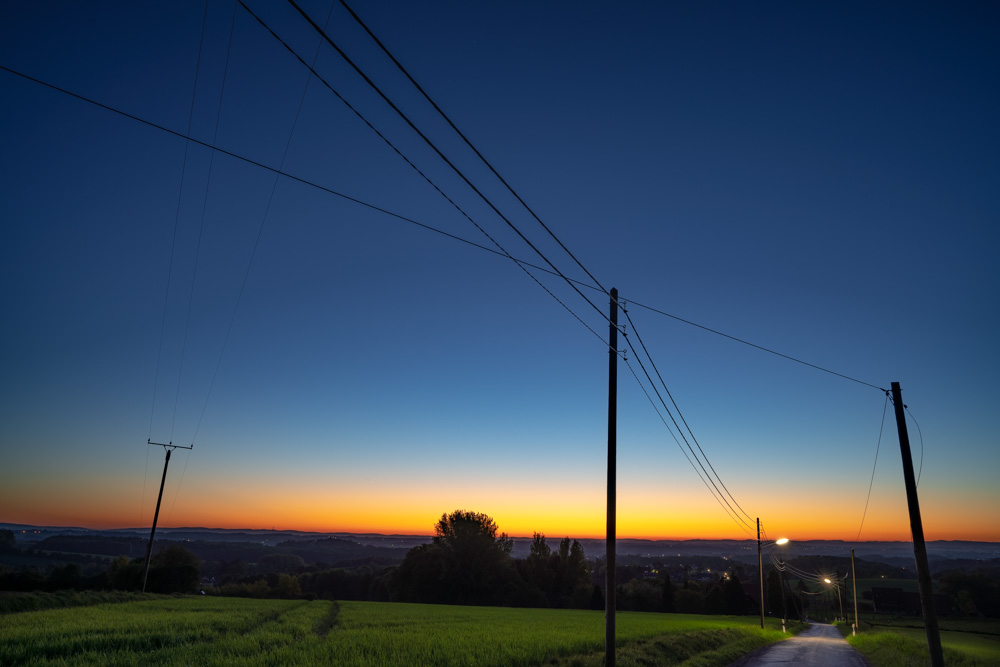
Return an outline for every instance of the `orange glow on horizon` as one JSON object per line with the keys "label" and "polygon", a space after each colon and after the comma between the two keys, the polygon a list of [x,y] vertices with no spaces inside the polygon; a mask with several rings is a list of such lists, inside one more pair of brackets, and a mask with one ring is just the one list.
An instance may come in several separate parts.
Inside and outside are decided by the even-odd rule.
{"label": "orange glow on horizon", "polygon": [[[529,537],[536,531],[554,540],[563,537],[603,539],[605,535],[605,496],[584,486],[540,489],[524,485],[439,484],[434,480],[393,480],[378,487],[352,480],[276,479],[252,487],[244,476],[202,478],[189,470],[179,493],[176,479],[168,480],[158,525],[165,528],[194,527],[315,532],[397,534],[430,536],[440,515],[459,509],[484,512],[494,518],[500,530],[512,536]],[[0,490],[0,505],[4,510],[2,521],[47,526],[74,526],[103,529],[148,527],[151,523],[156,489],[146,487],[144,505],[142,480],[109,474],[99,477],[39,480],[17,479]],[[704,494],[681,493],[677,497],[627,490],[620,493],[616,535],[620,539],[673,540],[756,540],[753,523],[740,527]],[[788,537],[794,542],[814,540],[840,540],[853,543],[858,536],[861,507],[817,511],[821,498],[811,498],[811,505],[752,498],[748,501],[760,508],[769,538]],[[1000,507],[983,502],[979,506],[995,508],[973,516],[946,492],[921,498],[925,539],[1000,542]],[[890,502],[874,498],[859,541],[911,541],[905,502],[893,496]]]}

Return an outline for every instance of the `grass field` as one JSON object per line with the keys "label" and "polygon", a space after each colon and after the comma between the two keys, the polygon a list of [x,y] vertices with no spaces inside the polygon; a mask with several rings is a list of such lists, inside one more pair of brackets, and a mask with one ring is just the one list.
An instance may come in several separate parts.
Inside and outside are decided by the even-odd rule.
{"label": "grass field", "polygon": [[[0,664],[72,665],[227,664],[273,665],[327,663],[342,665],[434,664],[439,665],[600,665],[604,640],[604,614],[590,611],[462,607],[411,604],[190,597],[19,613],[0,616]],[[746,652],[784,637],[778,629],[760,630],[755,617],[696,616],[621,612],[617,618],[618,663],[623,666],[645,664],[725,665]]]}
{"label": "grass field", "polygon": [[[929,663],[925,629],[914,620],[906,620],[895,626],[878,625],[853,637],[848,636],[848,641],[864,655],[874,667],[898,667],[923,666]],[[981,667],[1000,665],[1000,625],[997,621],[942,619],[940,635],[946,664],[951,665]]]}

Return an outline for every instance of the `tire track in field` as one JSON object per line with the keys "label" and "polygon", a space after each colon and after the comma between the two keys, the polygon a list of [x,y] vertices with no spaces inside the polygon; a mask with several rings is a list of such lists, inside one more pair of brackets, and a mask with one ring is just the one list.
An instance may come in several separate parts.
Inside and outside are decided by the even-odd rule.
{"label": "tire track in field", "polygon": [[325,638],[336,624],[340,609],[339,605],[336,601],[331,601],[331,606],[330,610],[326,616],[318,621],[315,626],[314,631],[317,636],[321,638]]}

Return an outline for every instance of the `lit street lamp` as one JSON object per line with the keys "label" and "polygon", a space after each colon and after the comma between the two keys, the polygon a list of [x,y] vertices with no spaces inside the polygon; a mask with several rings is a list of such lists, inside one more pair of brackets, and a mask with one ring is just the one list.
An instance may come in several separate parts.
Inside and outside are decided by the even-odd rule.
{"label": "lit street lamp", "polygon": [[[836,587],[838,597],[838,601],[840,608],[840,618],[843,618],[844,616],[842,601],[840,592],[839,581]],[[831,580],[827,578],[824,578],[824,582],[828,584],[832,584]]]}
{"label": "lit street lamp", "polygon": [[[762,561],[762,548],[759,516],[756,521],[757,525],[758,566],[758,570],[760,583],[760,626],[763,630],[765,626],[764,621],[764,606],[765,602],[764,591],[764,577]],[[782,546],[789,541],[788,538],[780,538],[772,543]],[[782,589],[782,599],[784,605],[784,592]],[[783,632],[784,630],[784,621],[783,623]]]}

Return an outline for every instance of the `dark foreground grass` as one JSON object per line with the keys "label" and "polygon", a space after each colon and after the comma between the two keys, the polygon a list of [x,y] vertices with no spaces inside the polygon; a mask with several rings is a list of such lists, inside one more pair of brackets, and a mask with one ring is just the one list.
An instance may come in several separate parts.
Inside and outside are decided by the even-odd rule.
{"label": "dark foreground grass", "polygon": [[[54,665],[101,664],[129,665],[192,664],[306,665],[322,663],[344,665],[581,665],[601,665],[604,640],[604,614],[579,610],[522,609],[375,603],[190,597],[0,615],[0,664]],[[724,666],[747,652],[784,637],[777,627],[759,630],[756,618],[632,613],[618,615],[618,663],[624,667],[643,665]]]}

